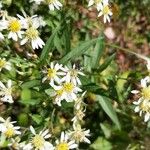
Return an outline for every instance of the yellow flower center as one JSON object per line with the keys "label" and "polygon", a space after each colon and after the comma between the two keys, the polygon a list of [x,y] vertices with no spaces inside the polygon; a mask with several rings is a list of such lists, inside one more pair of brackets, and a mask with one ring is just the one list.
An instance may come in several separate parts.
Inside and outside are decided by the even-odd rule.
{"label": "yellow flower center", "polygon": [[141,110],[146,112],[150,112],[150,102],[147,102],[143,101],[140,105]]}
{"label": "yellow flower center", "polygon": [[63,142],[64,143],[61,143],[56,146],[56,150],[69,150],[69,147],[67,143]]}
{"label": "yellow flower center", "polygon": [[70,75],[73,77],[77,77],[78,73],[75,69],[73,69],[70,71]]}
{"label": "yellow flower center", "polygon": [[38,30],[32,27],[31,27],[27,29],[26,32],[27,37],[32,40],[37,38],[39,35],[39,34]]}
{"label": "yellow flower center", "polygon": [[1,59],[0,60],[0,68],[3,68],[5,66],[6,62],[5,60]]}
{"label": "yellow flower center", "polygon": [[101,3],[103,1],[101,0],[95,0],[95,4]]}
{"label": "yellow flower center", "polygon": [[11,138],[14,134],[15,136],[15,133],[14,128],[10,127],[9,127],[4,134],[5,134],[6,137]]}
{"label": "yellow flower center", "polygon": [[65,83],[63,86],[64,91],[68,93],[72,92],[74,87],[75,86],[71,83]]}
{"label": "yellow flower center", "polygon": [[54,69],[49,68],[47,72],[48,72],[47,75],[49,78],[52,78],[56,76],[56,70]]}
{"label": "yellow flower center", "polygon": [[44,143],[45,141],[43,137],[39,135],[35,135],[35,138],[34,136],[32,142],[35,148],[39,149],[44,146]]}
{"label": "yellow flower center", "polygon": [[104,15],[108,14],[110,10],[108,5],[104,6],[104,7],[102,11]]}
{"label": "yellow flower center", "polygon": [[61,96],[63,93],[63,89],[58,90],[56,91],[57,95],[57,96]]}
{"label": "yellow flower center", "polygon": [[56,0],[45,0],[47,4],[50,4],[54,2]]}
{"label": "yellow flower center", "polygon": [[150,100],[150,86],[147,87],[142,89],[142,96],[145,98],[143,99],[147,99]]}
{"label": "yellow flower center", "polygon": [[10,31],[15,32],[17,32],[21,30],[21,23],[18,21],[20,20],[14,19],[9,22],[9,27]]}

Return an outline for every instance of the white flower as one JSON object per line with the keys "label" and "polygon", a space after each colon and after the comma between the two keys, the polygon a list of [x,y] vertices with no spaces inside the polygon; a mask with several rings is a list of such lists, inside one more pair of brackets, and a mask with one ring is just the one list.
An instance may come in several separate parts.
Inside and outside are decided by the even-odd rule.
{"label": "white flower", "polygon": [[66,73],[66,74],[61,80],[61,82],[65,82],[63,81],[67,82],[71,82],[75,85],[81,85],[81,82],[78,76],[80,75],[82,76],[86,75],[80,71],[76,69],[75,70],[76,66],[74,64],[72,69],[70,69],[66,67],[65,66],[64,70]]}
{"label": "white flower", "polygon": [[84,142],[90,144],[91,143],[89,139],[87,137],[91,136],[90,135],[90,130],[82,129],[80,125],[75,126],[74,124],[73,126],[74,131],[73,129],[73,131],[69,131],[69,133],[68,133],[70,137],[78,143],[80,142]]}
{"label": "white flower", "polygon": [[150,77],[146,76],[148,77],[146,77],[143,79],[141,79],[141,85],[142,89],[140,91],[136,90],[131,91],[131,93],[135,94],[139,94],[140,95],[140,99],[139,97],[138,101],[133,102],[133,104],[137,105],[134,110],[135,112],[139,112],[141,117],[142,113],[144,113],[145,114],[144,119],[145,123],[146,122],[150,119],[150,85],[148,85],[150,82]]}
{"label": "white flower", "polygon": [[20,129],[20,128],[21,127],[12,125],[17,122],[15,121],[10,122],[10,121],[11,120],[9,116],[5,121],[1,116],[0,118],[0,122],[3,122],[1,123],[0,124],[0,133],[1,131],[3,135],[8,138],[11,138],[16,135],[20,135],[21,133],[21,132],[17,130]]}
{"label": "white flower", "polygon": [[45,44],[41,38],[39,37],[39,33],[36,27],[32,26],[33,27],[29,27],[25,32],[25,37],[21,42],[20,44],[23,45],[29,41],[30,43],[31,41],[32,48],[35,49],[42,48]]}
{"label": "white flower", "polygon": [[25,34],[25,35],[24,39],[22,39],[20,44],[23,45],[29,41],[30,43],[31,41],[32,48],[35,49],[42,48],[45,44],[41,38],[39,36],[39,31],[37,30],[41,24],[40,21],[40,19],[36,16],[38,15],[35,15],[31,17],[27,17],[25,13],[25,17],[23,17],[19,15],[17,15],[23,23],[23,27],[26,29]]}
{"label": "white flower", "polygon": [[17,136],[16,138],[11,138],[10,141],[11,142],[7,145],[15,150],[20,150],[22,147],[23,146],[26,144],[22,142],[23,143],[19,143],[21,139]]}
{"label": "white flower", "polygon": [[13,39],[14,41],[18,41],[18,36],[21,40],[22,36],[22,33],[23,35],[24,31],[21,31],[22,27],[22,22],[18,19],[14,17],[10,17],[8,18],[10,19],[6,20],[7,24],[7,29],[10,31],[8,35],[8,39]]}
{"label": "white flower", "polygon": [[63,92],[64,92],[63,89],[59,89],[61,90],[56,90],[52,93],[51,94],[50,96],[54,97],[54,99],[53,103],[59,105],[57,106],[61,106],[61,101],[65,98]]}
{"label": "white flower", "polygon": [[55,8],[59,10],[62,6],[62,4],[57,0],[46,0],[46,2],[48,5],[50,10],[54,11]]}
{"label": "white flower", "polygon": [[61,75],[65,75],[65,73],[61,71],[58,70],[62,70],[63,66],[62,68],[62,65],[60,65],[57,63],[54,65],[53,61],[52,63],[51,61],[50,68],[48,68],[42,72],[46,74],[46,75],[42,80],[43,83],[45,80],[49,80],[50,81],[49,84],[53,87],[54,86],[54,82],[60,83],[61,82],[59,76]]}
{"label": "white flower", "polygon": [[4,68],[10,71],[11,69],[11,64],[4,59],[6,58],[0,58],[0,71]]}
{"label": "white flower", "polygon": [[77,148],[78,147],[77,143],[76,145],[74,140],[69,140],[69,137],[67,133],[61,132],[60,142],[59,140],[56,140],[56,144],[57,144],[55,148],[55,150],[67,150]]}
{"label": "white flower", "polygon": [[40,131],[40,133],[38,134],[36,133],[34,128],[31,126],[30,125],[30,130],[34,136],[32,138],[31,142],[23,147],[23,150],[29,150],[34,148],[36,150],[53,150],[54,148],[52,144],[50,142],[46,141],[47,139],[51,137],[51,134],[49,134],[49,130],[48,129],[44,131]]}
{"label": "white flower", "polygon": [[110,7],[108,4],[108,0],[106,0],[104,1],[102,6],[99,7],[101,7],[100,12],[98,16],[98,17],[104,15],[104,19],[103,17],[104,23],[108,22],[106,21],[110,22],[110,16],[112,16],[112,13],[109,7]]}
{"label": "white flower", "polygon": [[56,90],[62,90],[63,91],[63,95],[64,99],[68,102],[72,102],[73,101],[77,98],[77,94],[78,92],[82,92],[82,90],[78,87],[73,84],[74,83],[68,82],[67,82],[63,83],[63,84],[59,86],[55,86],[55,84],[53,88]]}
{"label": "white flower", "polygon": [[100,10],[102,6],[103,0],[89,0],[88,7],[89,7],[95,4],[98,11],[100,11]]}
{"label": "white flower", "polygon": [[13,99],[11,93],[12,95],[12,86],[11,88],[12,83],[11,80],[8,80],[7,84],[7,88],[0,80],[0,100],[4,102],[13,103]]}

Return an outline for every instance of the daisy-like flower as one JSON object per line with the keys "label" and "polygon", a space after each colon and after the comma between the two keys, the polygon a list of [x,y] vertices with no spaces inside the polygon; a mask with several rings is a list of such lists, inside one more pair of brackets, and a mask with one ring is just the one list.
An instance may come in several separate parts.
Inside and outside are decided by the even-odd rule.
{"label": "daisy-like flower", "polygon": [[72,102],[73,101],[77,98],[77,94],[78,92],[82,92],[82,91],[79,87],[75,86],[72,82],[66,82],[64,83],[60,86],[55,86],[55,84],[53,88],[56,90],[62,90],[63,91],[63,95],[64,99],[68,102]]}
{"label": "daisy-like flower", "polygon": [[7,25],[7,27],[10,32],[9,31],[8,37],[9,39],[13,39],[14,41],[18,41],[18,36],[21,40],[22,36],[22,33],[23,35],[24,31],[21,31],[22,27],[22,25],[21,21],[17,18],[13,17],[9,17],[7,21],[6,19]]}
{"label": "daisy-like flower", "polygon": [[24,146],[23,150],[29,150],[34,148],[36,150],[53,150],[54,148],[52,144],[50,142],[46,141],[47,139],[51,137],[51,134],[49,134],[49,130],[48,129],[44,131],[40,131],[40,132],[38,135],[35,130],[32,126],[30,126],[30,130],[34,136],[32,138],[31,142],[28,144]]}
{"label": "daisy-like flower", "polygon": [[65,98],[63,92],[64,92],[63,89],[59,89],[61,90],[56,90],[52,93],[51,94],[52,97],[54,97],[54,99],[53,103],[59,105],[57,106],[61,106],[61,101]]}
{"label": "daisy-like flower", "polygon": [[61,82],[67,81],[65,82],[71,82],[75,85],[81,85],[81,82],[78,76],[81,75],[81,76],[85,76],[86,75],[79,70],[75,69],[76,67],[74,64],[72,69],[70,69],[66,67],[65,66],[64,70],[66,73],[66,74],[61,80]]}
{"label": "daisy-like flower", "polygon": [[150,119],[150,85],[148,85],[150,82],[150,77],[149,76],[145,77],[145,78],[141,80],[141,85],[142,89],[140,91],[136,90],[131,91],[131,93],[140,95],[140,98],[138,99],[139,100],[132,103],[136,105],[135,110],[135,112],[139,112],[141,117],[143,112],[145,114],[144,119],[145,123],[146,122]]}
{"label": "daisy-like flower", "polygon": [[21,140],[18,136],[16,138],[12,138],[10,139],[10,143],[7,145],[15,150],[19,150],[23,147],[21,146],[25,146],[25,143],[20,143],[20,139]]}
{"label": "daisy-like flower", "polygon": [[0,100],[3,102],[13,103],[13,99],[11,93],[12,95],[12,89],[11,84],[12,86],[12,81],[10,80],[8,80],[7,84],[7,88],[0,80]]}
{"label": "daisy-like flower", "polygon": [[59,10],[60,10],[60,9],[63,5],[57,0],[45,0],[46,4],[48,4],[50,10],[54,11],[55,8]]}
{"label": "daisy-like flower", "polygon": [[31,17],[27,17],[25,13],[25,17],[23,17],[19,15],[18,16],[22,21],[23,22],[23,26],[26,30],[24,34],[25,34],[25,37],[22,39],[20,44],[23,45],[28,42],[31,42],[32,48],[35,49],[42,48],[45,44],[41,38],[39,36],[40,33],[39,33],[38,29],[40,25],[41,25],[40,20],[37,16],[38,15],[35,15]]}
{"label": "daisy-like flower", "polygon": [[[42,72],[46,74],[46,76],[42,79],[42,83],[43,82],[47,80],[49,80],[49,84],[53,87],[54,86],[54,82],[60,83],[61,82],[59,76],[64,75],[66,74],[62,71],[59,71],[63,69],[62,65],[60,65],[57,63],[54,65],[53,61],[52,63],[51,61],[50,68],[48,68]],[[58,90],[60,90],[59,88]]]}
{"label": "daisy-like flower", "polygon": [[88,7],[89,7],[95,4],[98,11],[100,11],[100,10],[102,6],[103,0],[89,0]]}
{"label": "daisy-like flower", "polygon": [[74,143],[76,142],[73,140],[68,141],[69,139],[69,137],[67,133],[61,132],[61,135],[60,140],[56,140],[56,145],[55,150],[68,150],[73,149],[78,147],[78,145]]}
{"label": "daisy-like flower", "polygon": [[9,116],[5,121],[1,116],[0,118],[0,123],[1,121],[0,126],[0,133],[1,131],[3,135],[7,138],[11,138],[16,135],[20,135],[21,133],[21,132],[17,130],[20,129],[20,128],[21,127],[12,125],[17,122],[15,121],[10,122],[11,118]]}
{"label": "daisy-like flower", "polygon": [[109,5],[108,4],[108,0],[104,0],[106,1],[103,1],[103,5],[101,6],[99,7],[101,7],[100,12],[98,16],[99,17],[103,15],[104,15],[104,19],[103,17],[104,23],[108,22],[106,21],[110,22],[110,15],[111,17],[113,13],[112,13]]}
{"label": "daisy-like flower", "polygon": [[39,37],[39,33],[37,29],[37,27],[31,26],[33,27],[29,27],[25,32],[25,37],[21,42],[20,44],[23,45],[29,41],[30,43],[31,41],[32,48],[35,49],[42,48],[45,44],[41,38]]}
{"label": "daisy-like flower", "polygon": [[7,62],[5,58],[0,58],[0,71],[4,68],[10,71],[11,70],[11,66],[10,62]]}
{"label": "daisy-like flower", "polygon": [[89,139],[87,137],[91,136],[90,135],[90,130],[82,129],[80,125],[78,123],[77,127],[76,125],[73,125],[73,129],[75,129],[73,131],[69,131],[69,133],[68,133],[71,138],[72,139],[76,141],[77,143],[84,142],[90,144],[91,143]]}

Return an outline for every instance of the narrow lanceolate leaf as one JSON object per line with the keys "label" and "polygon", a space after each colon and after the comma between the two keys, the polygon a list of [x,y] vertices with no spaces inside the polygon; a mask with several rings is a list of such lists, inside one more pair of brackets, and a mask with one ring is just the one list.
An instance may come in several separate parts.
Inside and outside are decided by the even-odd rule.
{"label": "narrow lanceolate leaf", "polygon": [[118,119],[117,115],[113,107],[110,99],[104,96],[97,95],[97,99],[103,109],[106,113],[116,125],[118,128],[119,129],[121,129],[120,123]]}
{"label": "narrow lanceolate leaf", "polygon": [[73,49],[60,60],[60,63],[65,63],[70,60],[75,58],[76,57],[77,57],[83,54],[84,52],[85,54],[85,50],[86,52],[89,48],[91,46],[96,43],[97,39],[92,39],[94,40],[85,41],[87,42],[82,42],[82,44],[81,44],[75,48]]}
{"label": "narrow lanceolate leaf", "polygon": [[95,47],[92,55],[92,65],[91,63],[92,67],[93,68],[97,68],[97,66],[99,66],[100,59],[104,51],[104,38],[101,34],[100,37],[98,39]]}
{"label": "narrow lanceolate leaf", "polygon": [[60,26],[58,26],[54,31],[50,37],[49,38],[45,45],[45,46],[42,51],[40,58],[41,65],[42,64],[44,64],[45,63],[47,58],[49,55],[48,55],[53,49],[54,39],[56,35],[60,28]]}
{"label": "narrow lanceolate leaf", "polygon": [[99,68],[95,70],[98,72],[101,72],[107,68],[111,62],[115,57],[115,54],[112,55],[106,59],[104,63],[98,67]]}
{"label": "narrow lanceolate leaf", "polygon": [[22,84],[21,87],[24,88],[31,88],[37,86],[39,86],[41,84],[41,80],[31,80],[33,81],[28,81]]}

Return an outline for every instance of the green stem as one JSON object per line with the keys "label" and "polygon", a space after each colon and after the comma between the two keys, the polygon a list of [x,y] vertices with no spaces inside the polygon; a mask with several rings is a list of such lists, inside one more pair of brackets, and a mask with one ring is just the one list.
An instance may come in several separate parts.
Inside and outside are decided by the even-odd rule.
{"label": "green stem", "polygon": [[123,51],[127,52],[136,56],[140,58],[145,60],[146,61],[150,61],[150,59],[147,57],[141,54],[136,53],[129,49],[123,48],[119,46],[114,44],[106,43],[106,46],[112,47]]}

